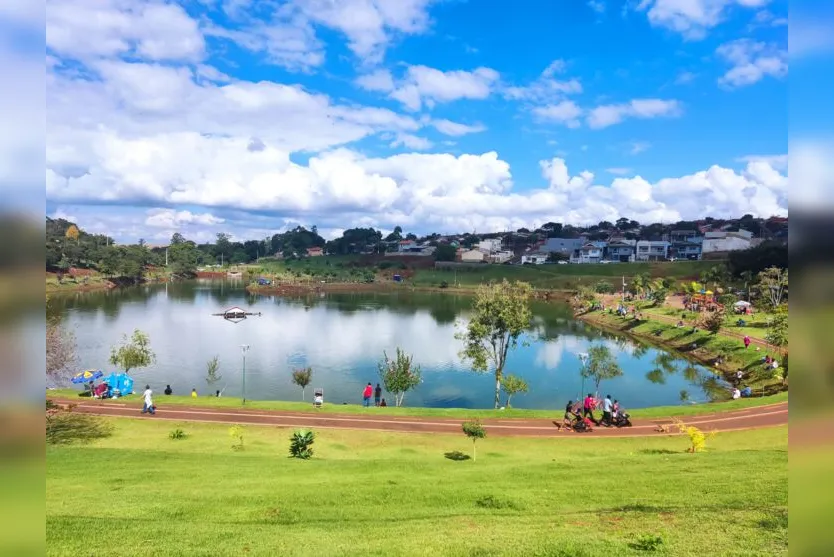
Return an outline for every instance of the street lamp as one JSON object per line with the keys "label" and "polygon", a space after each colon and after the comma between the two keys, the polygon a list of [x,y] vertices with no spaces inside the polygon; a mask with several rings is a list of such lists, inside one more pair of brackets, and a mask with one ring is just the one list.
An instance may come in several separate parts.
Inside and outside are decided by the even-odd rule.
{"label": "street lamp", "polygon": [[582,365],[582,374],[581,372],[582,380],[582,388],[579,397],[580,401],[584,396],[585,388],[584,390],[585,378],[585,372],[584,374],[586,364],[589,357],[587,353],[579,353],[577,355]]}
{"label": "street lamp", "polygon": [[249,345],[241,345],[242,355],[243,359],[242,378],[242,402],[244,405],[246,400],[245,395],[245,388],[246,382],[245,384],[246,365],[245,367],[246,361],[246,353],[249,351],[250,347]]}

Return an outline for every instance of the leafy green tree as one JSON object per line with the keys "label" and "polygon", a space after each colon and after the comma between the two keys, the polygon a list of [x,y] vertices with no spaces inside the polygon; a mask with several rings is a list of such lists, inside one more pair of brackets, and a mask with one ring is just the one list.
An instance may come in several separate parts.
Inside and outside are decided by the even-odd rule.
{"label": "leafy green tree", "polygon": [[788,268],[783,269],[778,267],[772,266],[760,272],[758,276],[759,282],[758,286],[762,296],[769,300],[771,305],[774,310],[780,307],[782,303],[788,287]]}
{"label": "leafy green tree", "polygon": [[715,310],[702,312],[696,321],[696,326],[708,331],[713,334],[717,334],[724,325],[725,317],[725,310],[721,308],[716,308]]}
{"label": "leafy green tree", "polygon": [[156,360],[155,354],[150,347],[150,341],[148,335],[137,328],[129,339],[126,334],[124,336],[121,345],[112,347],[109,361],[113,366],[118,366],[127,373],[132,369],[142,368],[153,364]]}
{"label": "leafy green tree", "polygon": [[395,403],[397,407],[401,406],[406,393],[419,385],[422,379],[421,374],[421,369],[417,366],[413,364],[413,356],[410,356],[397,347],[395,360],[390,359],[384,351],[384,360],[378,364],[379,374],[385,390],[395,395]]}
{"label": "leafy green tree", "polygon": [[464,422],[462,425],[462,430],[465,435],[473,441],[473,461],[476,461],[476,444],[477,440],[486,438],[487,434],[480,420],[475,420]]}
{"label": "leafy green tree", "polygon": [[507,409],[511,407],[510,402],[513,395],[520,393],[527,393],[529,388],[527,382],[522,378],[518,376],[508,374],[501,378],[501,383],[502,387],[507,396],[506,405]]}
{"label": "leafy green tree", "polygon": [[308,366],[307,368],[296,369],[292,371],[292,382],[298,386],[302,388],[302,400],[305,400],[305,391],[307,386],[311,383],[312,377],[312,368]]}
{"label": "leafy green tree", "polygon": [[519,336],[530,326],[532,315],[530,307],[531,285],[522,282],[510,283],[505,279],[500,283],[479,286],[474,304],[474,313],[464,332],[455,336],[465,343],[461,356],[464,361],[470,362],[474,371],[486,372],[493,368],[495,376],[495,388],[494,407],[499,408],[501,383],[508,351],[517,346]]}
{"label": "leafy green tree", "polygon": [[218,374],[219,368],[219,356],[215,356],[207,362],[206,366],[207,370],[206,381],[210,388],[221,380],[222,376]]}
{"label": "leafy green tree", "polygon": [[612,379],[623,375],[623,372],[610,350],[607,346],[601,344],[592,346],[588,350],[588,357],[586,365],[582,369],[581,374],[584,378],[591,379],[595,385],[595,390],[598,395],[600,383],[604,380]]}
{"label": "leafy green tree", "polygon": [[439,244],[436,248],[434,255],[436,261],[455,261],[457,253],[457,249],[453,246],[449,244]]}

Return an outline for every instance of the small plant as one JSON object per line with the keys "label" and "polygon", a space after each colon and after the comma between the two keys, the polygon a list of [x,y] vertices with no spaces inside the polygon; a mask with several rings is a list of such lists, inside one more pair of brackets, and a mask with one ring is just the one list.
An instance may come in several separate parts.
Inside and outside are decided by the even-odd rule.
{"label": "small plant", "polygon": [[685,389],[680,391],[679,395],[681,403],[683,404],[687,403],[690,399],[690,396],[687,390],[686,391]]}
{"label": "small plant", "polygon": [[614,289],[612,285],[608,282],[604,281],[598,281],[594,286],[594,291],[599,294],[608,294],[613,293]]}
{"label": "small plant", "polygon": [[298,430],[290,437],[290,447],[289,451],[291,457],[307,460],[313,456],[313,450],[312,446],[315,440],[315,435],[312,431],[306,430]]}
{"label": "small plant", "polygon": [[296,369],[292,371],[292,382],[302,388],[302,400],[305,400],[305,391],[307,386],[311,383],[312,377],[312,367],[305,367],[307,368]]}
{"label": "small plant", "polygon": [[237,442],[232,445],[232,450],[243,450],[244,446],[244,430],[242,426],[238,425],[234,425],[229,428],[229,436]]}
{"label": "small plant", "polygon": [[659,550],[663,543],[662,537],[655,535],[645,534],[640,536],[633,542],[629,544],[630,548],[640,551],[654,552]]}
{"label": "small plant", "polygon": [[692,453],[701,452],[706,446],[706,440],[715,436],[715,432],[704,433],[699,429],[693,426],[688,426],[678,419],[673,419],[674,425],[680,433],[683,433],[689,436],[691,447],[686,451]]}
{"label": "small plant", "polygon": [[496,509],[518,509],[518,506],[512,501],[499,498],[492,495],[488,495],[480,498],[475,501],[476,506],[483,508]]}
{"label": "small plant", "polygon": [[421,383],[422,379],[420,367],[413,364],[413,356],[408,355],[398,347],[396,350],[396,358],[392,360],[388,357],[386,352],[384,352],[384,360],[378,364],[379,374],[386,391],[395,395],[395,403],[398,407],[402,405],[405,394]]}
{"label": "small plant", "polygon": [[504,375],[501,380],[501,385],[504,391],[507,395],[506,408],[511,408],[510,401],[512,396],[518,393],[527,393],[529,388],[526,381],[520,377],[513,375]]}
{"label": "small plant", "polygon": [[169,438],[172,440],[178,440],[185,439],[187,435],[186,434],[183,430],[179,429],[173,429],[169,434]]}
{"label": "small plant", "polygon": [[462,423],[462,432],[473,441],[473,461],[476,461],[476,443],[478,439],[482,439],[486,437],[486,432],[479,419]]}
{"label": "small plant", "polygon": [[206,381],[209,386],[211,386],[218,382],[222,379],[222,375],[218,375],[219,364],[219,360],[218,356],[214,356],[212,359],[207,362],[206,366],[207,370]]}
{"label": "small plant", "polygon": [[440,282],[439,287],[442,289],[448,288],[448,282],[444,280]]}

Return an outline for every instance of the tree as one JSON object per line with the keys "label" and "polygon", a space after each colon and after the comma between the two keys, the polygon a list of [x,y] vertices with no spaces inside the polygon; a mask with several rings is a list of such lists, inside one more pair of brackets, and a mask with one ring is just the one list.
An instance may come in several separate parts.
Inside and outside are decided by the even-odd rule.
{"label": "tree", "polygon": [[47,379],[51,384],[59,385],[64,383],[76,364],[77,359],[75,335],[64,327],[58,319],[53,318],[47,320],[46,331],[46,371]]}
{"label": "tree", "polygon": [[787,365],[786,348],[788,345],[788,312],[783,306],[778,309],[776,313],[769,323],[768,330],[765,339],[769,344],[777,348],[781,356],[782,362],[781,367],[774,370],[785,378],[787,375]]}
{"label": "tree", "polygon": [[529,388],[527,382],[521,377],[513,375],[507,375],[502,377],[501,384],[504,391],[507,395],[506,407],[511,407],[510,402],[512,396],[519,393],[527,393]]}
{"label": "tree", "polygon": [[233,249],[230,235],[226,233],[217,233],[215,247],[215,255],[221,259],[221,261],[225,263],[229,261]]}
{"label": "tree", "polygon": [[380,377],[386,391],[395,395],[395,403],[397,407],[401,406],[406,392],[416,387],[421,381],[421,369],[413,364],[413,356],[409,356],[398,347],[396,350],[396,358],[393,360],[389,359],[386,352],[384,352],[384,360],[378,364]]}
{"label": "tree", "polygon": [[702,312],[696,322],[696,326],[714,334],[718,333],[724,324],[725,316],[725,310],[722,308],[716,308],[712,311]]}
{"label": "tree", "polygon": [[772,266],[759,273],[759,289],[762,295],[769,300],[774,310],[781,305],[788,286],[788,269],[783,269],[778,267]]}
{"label": "tree", "polygon": [[65,233],[65,237],[70,240],[74,241],[78,244],[80,240],[80,232],[78,228],[75,224],[71,224],[67,229]]}
{"label": "tree", "polygon": [[599,386],[602,381],[608,379],[612,379],[624,375],[622,370],[608,347],[604,345],[597,345],[589,347],[587,363],[582,369],[581,373],[582,377],[593,380],[595,384],[595,391],[598,396],[599,390]]}
{"label": "tree", "polygon": [[184,243],[186,241],[184,237],[181,233],[177,232],[175,232],[172,236],[170,240],[170,245],[175,245]]}
{"label": "tree", "polygon": [[156,359],[154,352],[150,349],[150,341],[148,335],[137,328],[129,339],[125,334],[121,345],[112,347],[109,361],[112,365],[121,367],[127,374],[132,369],[146,367],[155,363]]}
{"label": "tree", "polygon": [[292,375],[292,382],[298,386],[302,388],[302,400],[305,400],[305,391],[307,386],[311,383],[312,377],[312,367],[307,367],[293,370]]}
{"label": "tree", "polygon": [[455,261],[457,253],[457,249],[453,246],[449,244],[441,244],[436,247],[436,249],[434,253],[436,261]]}
{"label": "tree", "polygon": [[222,375],[218,375],[219,363],[219,356],[215,356],[210,360],[206,364],[207,369],[206,382],[211,387],[222,379]]}
{"label": "tree", "polygon": [[481,423],[477,418],[476,420],[464,422],[462,425],[462,430],[465,435],[473,441],[473,461],[476,461],[476,444],[477,440],[482,439],[486,437],[486,432]]}
{"label": "tree", "polygon": [[501,381],[509,349],[517,347],[519,336],[529,327],[532,317],[530,306],[531,288],[529,284],[521,282],[509,283],[506,279],[499,283],[479,286],[474,305],[474,315],[468,324],[464,333],[455,336],[466,345],[460,355],[464,361],[470,361],[474,371],[485,372],[492,368],[495,374],[495,388],[494,407],[499,408]]}

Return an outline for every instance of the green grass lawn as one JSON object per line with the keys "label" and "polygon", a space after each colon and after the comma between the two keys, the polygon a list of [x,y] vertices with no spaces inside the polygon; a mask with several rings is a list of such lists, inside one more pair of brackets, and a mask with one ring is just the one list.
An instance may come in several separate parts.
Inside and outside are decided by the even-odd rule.
{"label": "green grass lawn", "polygon": [[[315,412],[387,416],[441,417],[466,419],[474,418],[550,418],[561,415],[562,409],[545,410],[509,409],[504,410],[404,407],[369,408],[356,404],[343,405],[326,403],[323,407]],[[714,412],[734,410],[787,401],[788,393],[784,392],[770,396],[704,404],[692,404],[628,410],[632,416],[638,418],[651,418],[675,416],[688,416]],[[155,403],[162,407],[166,405],[199,406],[222,408],[242,408],[241,399],[230,397],[214,397],[208,396],[193,398],[189,396],[167,396],[158,394],[155,398]],[[312,411],[311,402],[271,401],[257,401],[247,400],[245,408],[263,410]],[[79,391],[70,389],[47,390],[47,397],[78,398],[79,402],[88,401],[88,398],[77,397]],[[136,394],[113,401],[103,401],[118,404],[134,402],[141,407],[140,395]]]}
{"label": "green grass lawn", "polygon": [[[427,435],[329,430],[318,432],[312,461],[287,459],[289,430],[254,426],[245,428],[245,450],[233,452],[227,428],[218,424],[157,422],[149,420],[114,419],[115,435],[88,445],[47,447],[46,520],[47,555],[155,555],[266,555],[585,556],[645,554],[632,545],[644,536],[662,538],[658,554],[682,556],[725,555],[787,555],[787,427],[721,434],[710,440],[707,452],[689,455],[685,437],[552,439],[488,438],[478,443],[477,462],[467,458],[473,446],[463,435]],[[183,428],[188,438],[170,441],[168,431]]]}

